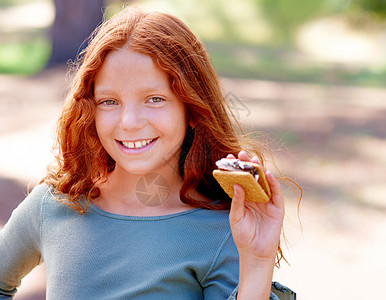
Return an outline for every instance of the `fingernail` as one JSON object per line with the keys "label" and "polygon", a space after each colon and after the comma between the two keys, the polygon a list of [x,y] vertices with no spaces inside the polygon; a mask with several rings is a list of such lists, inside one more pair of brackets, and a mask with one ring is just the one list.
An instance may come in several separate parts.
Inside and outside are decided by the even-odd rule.
{"label": "fingernail", "polygon": [[234,186],[234,196],[238,197],[238,190],[235,184]]}

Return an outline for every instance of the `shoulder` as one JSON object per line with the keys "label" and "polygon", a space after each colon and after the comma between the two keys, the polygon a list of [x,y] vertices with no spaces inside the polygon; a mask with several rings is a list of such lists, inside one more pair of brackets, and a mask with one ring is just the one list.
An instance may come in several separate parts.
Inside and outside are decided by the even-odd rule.
{"label": "shoulder", "polygon": [[43,183],[34,187],[30,193],[29,192],[26,198],[23,202],[27,202],[31,205],[42,205],[46,202],[50,202],[54,201],[56,197],[55,196],[54,187],[51,185],[44,183]]}
{"label": "shoulder", "polygon": [[38,198],[45,197],[51,191],[53,191],[53,186],[45,183],[42,183],[37,185],[31,190],[33,191],[29,192],[27,198]]}
{"label": "shoulder", "polygon": [[40,215],[43,217],[51,214],[57,212],[62,213],[63,210],[68,211],[73,211],[69,206],[65,204],[68,198],[67,195],[56,191],[54,186],[46,183],[42,183],[34,187],[28,195],[21,205],[28,207],[30,209],[39,210]]}
{"label": "shoulder", "polygon": [[[4,228],[4,232],[3,233],[11,244],[11,237],[14,241],[14,236],[17,239],[24,240],[26,245],[29,240],[34,245],[37,245],[41,229],[40,231],[43,218],[42,213],[43,204],[46,200],[44,199],[50,198],[50,191],[49,186],[45,184],[41,184],[33,188],[33,189],[27,196],[17,207],[12,213]],[[17,244],[16,240],[15,244]]]}
{"label": "shoulder", "polygon": [[[162,227],[162,230],[173,234],[173,236],[180,237],[188,244],[192,243],[199,245],[204,245],[209,249],[213,249],[219,247],[225,239],[229,239],[231,233],[229,221],[229,211],[224,210],[220,211],[198,208],[195,209],[173,215],[162,217],[163,222],[158,222],[156,230]],[[188,241],[185,237],[189,237]]]}
{"label": "shoulder", "polygon": [[216,210],[200,209],[189,215],[189,219],[187,219],[184,227],[185,229],[195,241],[203,245],[208,249],[212,249],[216,252],[221,251],[225,248],[229,248],[230,252],[236,250],[231,232],[229,220],[229,210]]}
{"label": "shoulder", "polygon": [[26,197],[18,206],[14,211],[13,214],[23,215],[24,214],[35,216],[39,214],[41,210],[42,204],[47,197],[50,197],[50,186],[46,184],[39,184],[33,188],[31,192],[28,192]]}
{"label": "shoulder", "polygon": [[229,219],[229,210],[216,210],[202,209],[198,209],[189,215],[189,222],[194,223],[198,228],[202,228],[204,225],[208,229],[217,230],[221,230],[226,231],[230,230]]}

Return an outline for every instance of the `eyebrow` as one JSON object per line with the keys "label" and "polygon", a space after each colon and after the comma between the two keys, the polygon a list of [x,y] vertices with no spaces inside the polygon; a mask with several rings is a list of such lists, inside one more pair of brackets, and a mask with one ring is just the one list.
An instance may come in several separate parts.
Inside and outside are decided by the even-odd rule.
{"label": "eyebrow", "polygon": [[107,87],[98,87],[100,88],[96,87],[96,89],[94,86],[94,94],[109,94],[113,92],[113,89],[111,89]]}
{"label": "eyebrow", "polygon": [[[138,87],[138,89],[140,92],[147,93],[155,92],[156,91],[169,92],[171,91],[171,87],[167,87],[165,90],[165,86],[157,84],[149,86],[148,86],[141,88],[142,87]],[[110,95],[116,92],[114,90],[107,87],[101,87],[99,88],[95,88],[94,91],[94,95]]]}
{"label": "eyebrow", "polygon": [[165,91],[165,90],[169,91],[170,89],[168,86],[166,90],[165,87],[166,86],[159,85],[157,84],[153,86],[148,86],[141,89],[142,92],[151,92],[158,91],[162,90],[160,91]]}

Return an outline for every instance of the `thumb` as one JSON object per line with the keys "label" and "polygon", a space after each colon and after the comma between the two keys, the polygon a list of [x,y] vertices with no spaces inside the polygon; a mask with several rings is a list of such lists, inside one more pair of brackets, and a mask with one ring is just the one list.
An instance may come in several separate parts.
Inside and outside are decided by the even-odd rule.
{"label": "thumb", "polygon": [[232,225],[238,223],[244,216],[244,207],[245,193],[243,189],[240,185],[236,184],[234,186],[234,195],[232,199],[231,207],[229,216],[230,224]]}

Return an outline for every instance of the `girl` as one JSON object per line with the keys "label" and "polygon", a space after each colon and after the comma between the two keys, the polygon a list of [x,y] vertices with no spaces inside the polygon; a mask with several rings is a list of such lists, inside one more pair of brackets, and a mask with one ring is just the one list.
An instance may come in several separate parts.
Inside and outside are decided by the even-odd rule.
{"label": "girl", "polygon": [[161,13],[146,13],[137,9],[127,8],[99,28],[83,55],[58,123],[58,154],[55,167],[50,167],[47,175],[14,212],[0,234],[0,298],[12,298],[22,277],[41,262],[45,262],[47,281],[47,299],[279,299],[278,296],[295,297],[292,292],[275,284],[271,293],[271,283],[276,256],[281,257],[279,242],[284,212],[283,200],[278,182],[270,173],[266,173],[272,192],[270,203],[244,203],[244,190],[237,184],[234,188],[235,194],[232,200],[222,190],[211,174],[217,160],[225,157],[263,163],[262,153],[250,148],[249,153],[257,153],[252,158],[244,151],[227,114],[220,87],[203,46],[185,25],[173,16]]}

